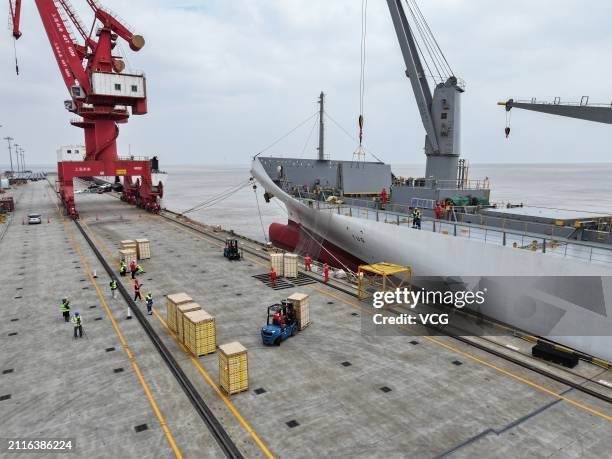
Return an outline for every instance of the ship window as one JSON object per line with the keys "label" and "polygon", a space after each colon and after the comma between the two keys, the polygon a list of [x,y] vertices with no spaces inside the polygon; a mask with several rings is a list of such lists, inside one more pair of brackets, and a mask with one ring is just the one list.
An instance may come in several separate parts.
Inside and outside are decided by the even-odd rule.
{"label": "ship window", "polygon": [[121,84],[115,83],[114,85],[114,89],[118,91],[122,90],[121,89]]}
{"label": "ship window", "polygon": [[138,89],[137,85],[132,85],[131,87],[131,91],[133,92],[137,92],[138,90]]}
{"label": "ship window", "polygon": [[447,115],[449,114],[446,113],[442,113],[441,115],[441,119],[447,119]]}
{"label": "ship window", "polygon": [[68,155],[69,154],[72,152],[69,148],[67,151]]}

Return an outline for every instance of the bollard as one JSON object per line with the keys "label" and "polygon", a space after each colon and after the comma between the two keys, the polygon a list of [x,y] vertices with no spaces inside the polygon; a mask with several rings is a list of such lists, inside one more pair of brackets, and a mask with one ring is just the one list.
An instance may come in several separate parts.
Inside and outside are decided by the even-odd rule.
{"label": "bollard", "polygon": [[50,223],[50,218],[48,215],[47,222],[48,223]]}
{"label": "bollard", "polygon": [[95,268],[93,271],[93,278],[97,278],[97,271]]}

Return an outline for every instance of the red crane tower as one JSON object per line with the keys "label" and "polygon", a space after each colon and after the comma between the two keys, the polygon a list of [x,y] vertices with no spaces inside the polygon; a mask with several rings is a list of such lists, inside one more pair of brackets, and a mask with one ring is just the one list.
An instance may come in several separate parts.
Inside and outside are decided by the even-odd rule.
{"label": "red crane tower", "polygon": [[[39,13],[61,73],[72,99],[64,101],[65,108],[79,116],[70,123],[84,130],[86,155],[84,161],[68,161],[58,162],[58,174],[60,195],[68,215],[78,218],[74,198],[74,177],[116,176],[124,178],[123,199],[151,211],[158,211],[163,189],[161,182],[156,185],[152,183],[152,161],[147,158],[123,158],[118,156],[116,142],[119,132],[118,124],[127,123],[131,111],[133,115],[147,114],[146,81],[143,73],[123,73],[125,66],[123,58],[114,52],[119,37],[127,42],[133,51],[139,51],[146,44],[142,36],[134,34],[109,11],[105,9],[95,0],[86,0],[95,16],[89,33],[68,0],[35,0]],[[19,29],[21,0],[9,0],[9,6],[13,36],[16,40],[22,35]],[[80,44],[72,33],[71,23],[83,40]]]}

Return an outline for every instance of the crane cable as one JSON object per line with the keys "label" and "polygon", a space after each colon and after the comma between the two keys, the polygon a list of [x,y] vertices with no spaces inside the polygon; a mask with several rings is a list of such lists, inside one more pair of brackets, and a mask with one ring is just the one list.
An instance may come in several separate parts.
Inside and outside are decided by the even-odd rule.
{"label": "crane cable", "polygon": [[193,212],[216,205],[247,186],[249,186],[251,182],[249,181],[244,181],[227,189],[220,193],[211,197],[204,201],[180,213],[181,216]]}
{"label": "crane cable", "polygon": [[303,126],[309,122],[314,117],[318,116],[319,112],[317,111],[301,122],[296,126],[277,139],[262,150],[258,152],[258,153],[254,155],[253,159],[257,158],[260,155],[276,145],[283,140]]}
{"label": "crane cable", "polygon": [[368,0],[362,0],[361,13],[361,45],[360,54],[360,92],[359,96],[360,106],[360,114],[358,119],[359,131],[359,149],[361,150],[363,139],[364,115],[364,105],[365,83],[366,48],[367,30],[367,12]]}

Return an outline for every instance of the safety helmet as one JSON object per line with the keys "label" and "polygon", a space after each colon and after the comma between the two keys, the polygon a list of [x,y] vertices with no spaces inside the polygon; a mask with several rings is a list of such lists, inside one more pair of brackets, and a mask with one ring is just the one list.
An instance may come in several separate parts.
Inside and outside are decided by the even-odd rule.
{"label": "safety helmet", "polygon": [[78,312],[79,311],[75,312],[75,316],[79,316],[81,314]]}

